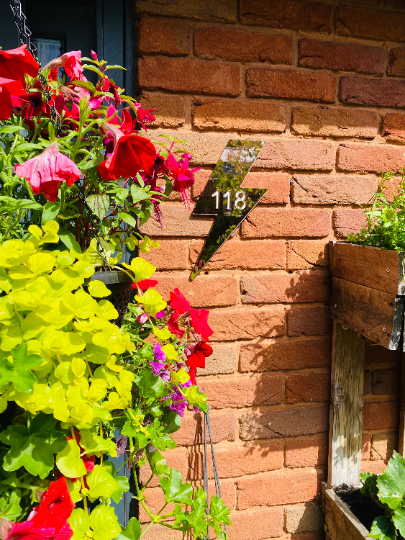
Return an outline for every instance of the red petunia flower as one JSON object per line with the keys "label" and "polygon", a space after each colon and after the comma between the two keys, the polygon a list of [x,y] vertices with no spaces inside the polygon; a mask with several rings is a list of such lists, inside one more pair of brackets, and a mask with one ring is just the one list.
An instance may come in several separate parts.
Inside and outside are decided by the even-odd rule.
{"label": "red petunia flower", "polygon": [[193,385],[197,385],[196,377],[197,369],[196,367],[192,367],[191,369],[190,367],[189,374],[190,380]]}
{"label": "red petunia flower", "polygon": [[195,331],[201,336],[204,341],[208,341],[209,338],[213,333],[212,329],[209,327],[208,322],[209,311],[204,309],[199,310],[192,308],[190,314],[191,323]]}
{"label": "red petunia flower", "polygon": [[190,302],[183,295],[177,287],[174,290],[170,292],[170,301],[169,303],[170,307],[180,315],[181,315],[189,311],[191,306]]}
{"label": "red petunia flower", "polygon": [[0,77],[3,78],[16,80],[20,81],[25,89],[25,79],[24,75],[27,74],[32,77],[36,77],[39,70],[39,66],[32,55],[27,49],[27,45],[25,44],[17,48],[4,51],[0,49]]}
{"label": "red petunia flower", "polygon": [[132,288],[134,289],[138,289],[138,288],[143,291],[145,291],[152,287],[156,286],[159,282],[156,280],[150,279],[146,279],[132,284]]}
{"label": "red petunia flower", "polygon": [[172,313],[169,318],[167,324],[170,331],[172,333],[180,337],[180,340],[184,334],[184,330],[180,327],[177,321],[179,317],[178,313]]}
{"label": "red petunia flower", "polygon": [[70,158],[59,152],[58,147],[56,143],[51,143],[40,155],[25,162],[21,165],[16,165],[15,170],[16,174],[21,177],[26,178],[30,183],[33,193],[37,195],[43,193],[45,197],[48,201],[56,201],[59,188],[63,181],[67,182],[68,186],[70,186],[81,177],[81,173],[76,164]]}
{"label": "red petunia flower", "polygon": [[20,523],[13,523],[10,531],[5,540],[68,540],[73,536],[73,532],[67,521],[75,507],[75,505],[71,499],[67,484],[65,477],[62,477],[55,482],[51,482],[49,489],[43,495],[40,505],[33,509],[29,517],[28,521]]}
{"label": "red petunia flower", "polygon": [[105,129],[113,135],[114,139],[114,150],[108,159],[100,163],[98,167],[98,171],[104,180],[117,180],[122,177],[123,178],[133,177],[141,170],[151,173],[156,157],[156,151],[154,145],[147,139],[134,134],[124,135],[122,131],[111,124],[105,124]]}
{"label": "red petunia flower", "polygon": [[23,86],[20,81],[0,77],[0,120],[5,120],[9,119],[12,113],[13,104],[12,101],[12,96],[19,96],[23,95],[25,91]]}
{"label": "red petunia flower", "polygon": [[212,347],[203,341],[199,341],[195,346],[193,351],[187,360],[187,365],[191,368],[195,368],[199,367],[201,368],[205,368],[205,359],[211,355],[213,351]]}

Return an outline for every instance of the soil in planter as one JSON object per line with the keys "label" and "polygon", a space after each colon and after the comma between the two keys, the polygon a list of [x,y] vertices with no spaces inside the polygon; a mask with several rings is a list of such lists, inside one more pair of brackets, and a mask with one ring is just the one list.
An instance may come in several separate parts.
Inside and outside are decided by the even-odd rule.
{"label": "soil in planter", "polygon": [[[353,488],[346,485],[343,485],[335,489],[336,493],[343,502],[349,507],[352,512],[366,528],[369,531],[375,518],[384,515],[384,509],[379,506],[374,500],[367,496],[363,496],[358,488]],[[396,540],[405,540],[399,533]]]}

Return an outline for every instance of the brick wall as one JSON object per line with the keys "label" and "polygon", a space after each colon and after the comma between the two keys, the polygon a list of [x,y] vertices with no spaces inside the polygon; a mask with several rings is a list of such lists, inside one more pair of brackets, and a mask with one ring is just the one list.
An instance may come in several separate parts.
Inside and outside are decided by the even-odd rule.
{"label": "brick wall", "polygon": [[[356,203],[365,203],[376,188],[380,172],[401,169],[404,163],[405,123],[405,7],[403,0],[313,1],[293,0],[136,0],[138,19],[138,86],[143,106],[158,107],[156,123],[149,132],[154,141],[160,133],[170,133],[188,141],[200,170],[196,175],[193,199],[201,192],[229,138],[261,139],[267,142],[244,186],[268,188],[268,193],[234,237],[218,253],[195,282],[188,282],[189,273],[213,222],[189,217],[191,213],[174,194],[163,210],[163,229],[151,222],[144,231],[161,241],[161,248],[147,257],[160,268],[160,288],[164,294],[177,285],[195,305],[210,308],[215,353],[199,380],[211,399],[213,433],[224,498],[232,513],[231,540],[257,540],[273,538],[314,540],[321,536],[322,522],[319,506],[319,486],[326,473],[330,363],[330,326],[327,309],[329,295],[327,243],[332,239],[341,239],[365,223]],[[395,444],[399,412],[399,354],[368,346],[365,380],[364,433],[364,469],[379,472]],[[179,446],[169,458],[193,482],[201,478],[202,446],[192,444],[199,439],[200,418],[189,413],[176,437]],[[160,506],[160,496],[154,486],[147,493],[152,506]],[[157,534],[150,530],[147,535],[169,539],[180,537],[163,528]]]}

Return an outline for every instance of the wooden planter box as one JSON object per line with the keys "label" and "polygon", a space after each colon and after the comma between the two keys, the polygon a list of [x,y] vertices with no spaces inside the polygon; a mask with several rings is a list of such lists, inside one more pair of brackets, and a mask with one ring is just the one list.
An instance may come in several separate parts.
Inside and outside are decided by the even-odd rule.
{"label": "wooden planter box", "polygon": [[368,536],[369,532],[366,528],[352,512],[349,508],[338,496],[332,488],[325,491],[325,524],[326,540],[359,540],[372,539]]}
{"label": "wooden planter box", "polygon": [[332,250],[332,295],[330,312],[331,318],[374,342],[379,344],[388,349],[397,350],[402,333],[405,292],[404,269],[404,258],[405,252],[399,252],[371,247],[367,247],[346,243],[334,243]]}

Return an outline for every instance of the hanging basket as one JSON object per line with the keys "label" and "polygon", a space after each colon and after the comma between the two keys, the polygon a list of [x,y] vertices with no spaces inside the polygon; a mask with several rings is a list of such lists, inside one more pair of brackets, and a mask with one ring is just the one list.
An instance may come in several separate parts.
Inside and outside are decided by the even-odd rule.
{"label": "hanging basket", "polygon": [[88,285],[90,281],[98,280],[103,282],[111,292],[111,295],[105,298],[113,304],[119,315],[118,319],[111,321],[121,327],[130,300],[132,288],[132,281],[128,275],[125,272],[117,270],[112,271],[100,271],[96,272],[88,279],[86,284]]}

